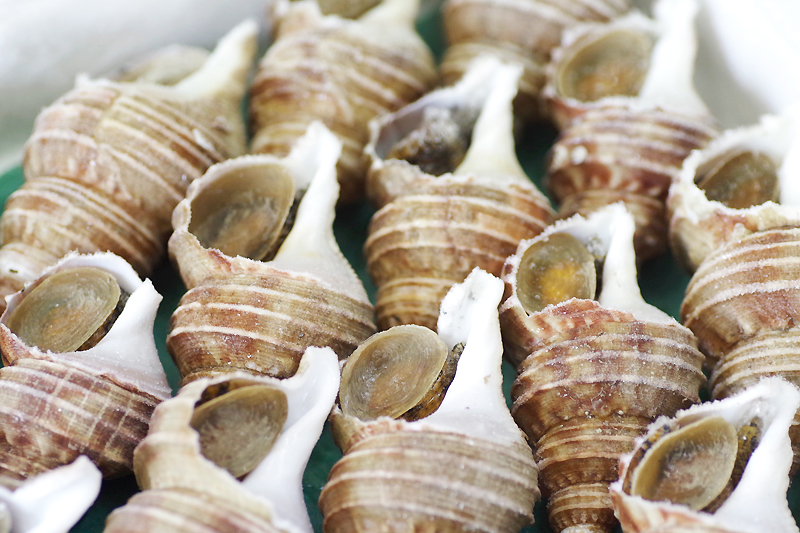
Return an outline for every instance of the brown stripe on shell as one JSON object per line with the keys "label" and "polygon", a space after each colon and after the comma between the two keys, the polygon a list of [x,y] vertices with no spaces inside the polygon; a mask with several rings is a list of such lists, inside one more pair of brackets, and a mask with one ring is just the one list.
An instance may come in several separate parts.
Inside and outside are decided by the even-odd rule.
{"label": "brown stripe on shell", "polygon": [[313,120],[320,120],[343,141],[343,152],[337,167],[341,186],[340,203],[353,202],[362,196],[367,165],[361,154],[368,140],[368,121],[379,115],[394,111],[420,97],[432,87],[436,79],[432,56],[422,40],[410,29],[340,20],[339,23],[280,34],[261,62],[251,90],[251,122],[254,133],[252,152],[285,156]]}
{"label": "brown stripe on shell", "polygon": [[346,358],[360,343],[374,332],[371,307],[323,285],[315,278],[268,269],[260,275],[237,281],[233,276],[220,283],[199,286],[188,291],[171,318],[167,346],[186,384],[199,377],[240,370],[287,378],[295,373],[302,355],[308,346],[330,346],[342,360]]}
{"label": "brown stripe on shell", "polygon": [[120,385],[109,379],[66,365],[43,360],[21,359],[12,365],[0,369],[0,427],[2,431],[2,445],[0,451],[1,476],[6,479],[22,480],[54,467],[71,463],[81,454],[86,455],[98,466],[105,477],[117,477],[131,472],[133,449],[147,433],[150,416],[158,401],[155,397]]}
{"label": "brown stripe on shell", "polygon": [[422,524],[436,531],[471,531],[506,532],[517,531],[532,521],[532,507],[538,496],[535,469],[531,460],[529,448],[521,444],[509,447],[461,435],[434,431],[389,431],[366,436],[352,446],[344,457],[335,464],[320,497],[319,504],[324,516],[324,530],[328,532],[347,531],[372,531],[379,524],[389,529],[405,530],[409,524]]}
{"label": "brown stripe on shell", "polygon": [[167,490],[151,489],[136,494],[122,507],[115,509],[108,517],[104,532],[109,533],[143,533],[169,531],[175,533],[213,533],[217,532],[236,533],[276,533],[284,531],[262,517],[250,514],[241,509],[236,509],[217,499],[209,501],[209,495],[175,489]]}
{"label": "brown stripe on shell", "polygon": [[557,201],[562,205],[559,215],[563,218],[579,213],[584,215],[597,210],[601,206],[623,200],[635,217],[637,228],[635,239],[637,256],[641,260],[657,255],[666,250],[668,238],[665,203],[670,184],[676,178],[684,160],[692,150],[704,147],[718,132],[708,117],[692,117],[654,107],[645,108],[633,98],[627,103],[614,105],[609,103],[587,104],[562,132],[552,148],[546,178],[549,189]]}
{"label": "brown stripe on shell", "polygon": [[544,110],[538,96],[546,81],[544,70],[553,49],[560,44],[563,30],[583,21],[604,21],[620,15],[629,9],[630,3],[624,0],[574,0],[566,2],[556,2],[544,0],[448,0],[443,8],[443,24],[448,45],[441,67],[444,86],[452,85],[463,76],[472,60],[484,53],[495,53],[502,57],[502,61],[521,63],[525,68],[519,88],[520,93],[515,102],[515,107],[520,115],[526,117],[543,117]]}

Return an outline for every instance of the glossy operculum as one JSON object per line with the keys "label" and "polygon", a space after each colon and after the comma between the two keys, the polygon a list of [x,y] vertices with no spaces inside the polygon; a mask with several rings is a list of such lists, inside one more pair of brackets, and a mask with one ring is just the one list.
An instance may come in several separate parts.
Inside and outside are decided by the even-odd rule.
{"label": "glossy operculum", "polygon": [[778,166],[769,155],[751,150],[734,150],[706,162],[697,169],[695,182],[709,200],[718,202],[733,209],[744,209],[771,201],[778,204],[780,197]]}
{"label": "glossy operculum", "polygon": [[333,14],[348,18],[357,18],[365,12],[379,4],[382,0],[317,0],[321,12],[326,15]]}
{"label": "glossy operculum", "polygon": [[411,421],[423,418],[436,410],[441,403],[455,374],[462,346],[458,345],[452,350],[430,329],[419,326],[407,325],[394,327],[370,337],[349,357],[343,369],[340,401],[342,413],[367,421],[383,416]]}

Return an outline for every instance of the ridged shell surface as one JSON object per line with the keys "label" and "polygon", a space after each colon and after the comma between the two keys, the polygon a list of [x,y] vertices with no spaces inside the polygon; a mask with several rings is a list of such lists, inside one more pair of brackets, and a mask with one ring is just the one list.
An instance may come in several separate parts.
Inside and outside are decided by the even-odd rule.
{"label": "ridged shell surface", "polygon": [[252,152],[285,156],[312,121],[320,120],[343,141],[343,151],[338,167],[341,189],[340,202],[351,203],[363,197],[367,166],[361,153],[368,139],[368,122],[376,116],[397,110],[420,97],[432,87],[437,78],[431,53],[413,28],[418,2],[403,0],[386,1],[357,20],[352,21],[333,16],[322,17],[315,1],[306,0],[287,6],[280,1],[276,13],[282,17],[276,40],[261,62],[251,90],[251,122],[253,131]]}
{"label": "ridged shell surface", "polygon": [[[293,375],[306,346],[331,346],[341,358],[346,358],[358,344],[375,331],[372,308],[362,284],[339,249],[332,231],[337,193],[335,166],[340,147],[339,141],[319,122],[311,126],[290,156],[282,159],[266,155],[250,156],[215,167],[192,188],[187,199],[177,208],[174,220],[176,230],[170,241],[170,251],[189,289],[172,315],[167,345],[185,382],[204,376],[237,370],[280,377]],[[239,256],[231,257],[215,248],[206,248],[190,230],[193,200],[217,180],[263,162],[283,167],[307,188],[299,204],[293,226],[272,260],[261,261]]]}
{"label": "ridged shell surface", "polygon": [[[389,115],[373,124],[373,138],[366,151],[374,158],[367,183],[370,197],[380,208],[371,219],[364,249],[369,273],[378,290],[376,310],[379,329],[401,324],[417,324],[435,328],[441,300],[453,284],[461,282],[475,266],[499,276],[504,258],[511,254],[520,240],[536,235],[550,223],[552,212],[549,203],[521,170],[514,154],[511,104],[520,70],[488,59],[478,62],[459,85],[432,93],[393,116]],[[435,176],[404,160],[387,157],[385,145],[390,139],[403,135],[411,117],[423,116],[427,109],[448,109],[472,115],[471,143],[462,163],[451,172]]]}
{"label": "ridged shell surface", "polygon": [[[121,287],[130,293],[127,303],[103,339],[93,347],[83,351],[65,352],[43,351],[27,344],[7,327],[7,310],[0,325],[0,347],[5,365],[0,371],[0,432],[3,436],[0,451],[0,466],[3,485],[13,485],[27,478],[72,462],[80,455],[87,455],[107,477],[117,477],[131,472],[133,449],[147,433],[150,416],[156,405],[171,394],[154,344],[152,327],[160,297],[149,281],[142,283],[128,264],[112,254],[98,254],[94,256],[69,256],[47,271],[45,276],[71,267],[90,266],[105,269],[117,278]],[[9,299],[9,310],[13,310],[26,294],[18,293]]]}
{"label": "ridged shell surface", "polygon": [[15,292],[70,251],[85,253],[109,250],[129,261],[141,274],[148,274],[163,255],[170,228],[170,215],[191,181],[201,176],[210,165],[244,152],[244,127],[237,111],[249,63],[255,50],[255,24],[243,24],[222,41],[209,65],[194,75],[202,77],[211,68],[218,77],[211,85],[191,76],[172,88],[141,82],[84,81],[40,114],[26,148],[23,168],[27,183],[9,197],[0,225],[4,247],[0,252],[3,295]]}
{"label": "ridged shell surface", "polygon": [[536,470],[529,447],[510,417],[502,395],[500,367],[502,353],[495,307],[502,293],[502,284],[495,278],[476,269],[463,284],[456,285],[444,300],[438,330],[440,336],[449,347],[465,342],[455,377],[438,409],[432,414],[415,422],[397,421],[384,416],[370,421],[362,421],[335,408],[332,417],[334,438],[345,454],[334,466],[320,496],[320,505],[324,518],[323,530],[329,533],[344,531],[478,531],[515,532],[532,521],[532,508],[539,495]]}
{"label": "ridged shell surface", "polygon": [[[505,345],[510,357],[518,366],[518,374],[511,391],[513,417],[531,440],[540,472],[543,492],[548,499],[550,522],[555,531],[611,532],[616,524],[607,485],[616,480],[619,456],[632,450],[635,438],[660,414],[671,414],[699,400],[698,393],[706,381],[701,371],[703,358],[690,331],[642,301],[636,285],[635,262],[632,245],[633,219],[620,205],[605,208],[586,219],[577,216],[554,225],[539,237],[521,243],[518,252],[505,263],[506,298],[499,311]],[[564,231],[582,240],[603,258],[603,288],[598,301],[574,298],[528,313],[519,301],[517,279],[520,257],[534,242]]]}
{"label": "ridged shell surface", "polygon": [[472,60],[483,54],[493,54],[510,63],[518,63],[524,65],[524,72],[520,82],[520,93],[515,104],[517,111],[525,118],[544,116],[539,94],[545,83],[545,66],[549,62],[551,52],[559,44],[564,30],[581,22],[592,21],[605,21],[621,15],[629,9],[631,3],[626,0],[572,0],[560,2],[544,0],[448,0],[443,7],[443,23],[448,46],[441,66],[443,83],[449,85],[454,84],[463,76]]}
{"label": "ridged shell surface", "polygon": [[[692,150],[702,148],[718,133],[713,119],[695,93],[691,83],[694,61],[694,36],[691,24],[696,10],[696,4],[690,0],[667,6],[668,2],[661,2],[655,7],[657,20],[653,21],[636,14],[602,25],[585,25],[565,34],[564,43],[554,54],[546,93],[562,131],[551,150],[546,180],[549,189],[560,206],[559,215],[565,218],[577,213],[585,215],[603,206],[622,200],[634,215],[637,223],[636,249],[641,261],[666,251],[668,235],[665,202],[670,185],[677,177],[683,162]],[[625,32],[640,33],[643,40],[652,39],[654,43],[641,87],[633,95],[607,95],[592,101],[562,93],[560,69],[575,68],[573,57]]]}

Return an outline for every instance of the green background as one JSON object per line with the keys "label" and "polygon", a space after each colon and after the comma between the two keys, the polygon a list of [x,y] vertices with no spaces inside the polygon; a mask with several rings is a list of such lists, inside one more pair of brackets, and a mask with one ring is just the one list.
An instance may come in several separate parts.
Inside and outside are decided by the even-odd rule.
{"label": "green background", "polygon": [[[677,265],[671,256],[664,256],[650,261],[640,267],[639,280],[644,300],[677,317],[681,301],[689,278]],[[374,210],[366,204],[340,210],[335,223],[335,232],[340,246],[362,280],[374,303],[375,288],[368,277],[362,251],[367,225]],[[154,285],[164,298],[157,315],[154,332],[156,342],[171,385],[176,389],[179,378],[176,368],[166,350],[165,338],[168,332],[168,320],[186,289],[168,261],[164,261],[151,276]],[[320,491],[332,466],[342,455],[333,443],[327,424],[324,432],[311,457],[304,479],[306,499],[315,531],[321,531],[322,518],[316,503]],[[124,503],[138,489],[133,475],[120,479],[104,481],[100,496],[94,505],[72,531],[86,533],[102,532],[107,514]],[[530,125],[523,133],[517,145],[518,157],[532,180],[544,190],[541,181],[547,154],[556,133],[548,124]],[[418,24],[419,32],[439,57],[443,48],[440,14],[434,14]],[[5,198],[23,183],[21,168],[16,168],[0,177],[0,199],[5,203]],[[541,501],[536,508],[536,524],[522,531],[529,532],[550,533],[543,505]],[[514,372],[510,365],[504,363],[504,388],[507,399]],[[790,489],[790,499],[796,519],[800,508],[800,494],[797,489]]]}

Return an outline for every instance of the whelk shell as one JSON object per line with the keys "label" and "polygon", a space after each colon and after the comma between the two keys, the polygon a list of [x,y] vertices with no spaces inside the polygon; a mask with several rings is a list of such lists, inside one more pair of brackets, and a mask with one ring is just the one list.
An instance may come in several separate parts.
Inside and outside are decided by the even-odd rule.
{"label": "whelk shell", "polygon": [[244,152],[244,127],[238,107],[255,49],[256,23],[250,20],[237,26],[222,40],[202,68],[170,88],[146,82],[79,81],[78,86],[40,114],[26,148],[23,168],[27,182],[8,198],[0,223],[3,246],[0,250],[0,297],[17,291],[70,251],[85,253],[108,250],[124,258],[145,276],[161,258],[170,229],[170,215],[191,181],[200,176],[212,164]]}
{"label": "whelk shell", "polygon": [[[701,371],[703,359],[692,333],[666,314],[642,301],[636,281],[636,264],[633,248],[634,221],[621,205],[611,205],[585,218],[578,216],[558,222],[533,239],[520,243],[517,254],[509,257],[504,267],[505,299],[499,310],[506,354],[518,367],[518,376],[511,390],[513,416],[533,444],[552,526],[555,531],[611,532],[616,524],[607,485],[617,479],[618,458],[633,449],[634,440],[659,414],[673,415],[678,409],[699,401],[698,393],[706,380]],[[571,278],[595,277],[596,265],[601,265],[601,289],[596,301],[592,283],[571,284]],[[568,267],[549,261],[558,249],[551,248],[569,243]],[[565,267],[570,275],[556,276]],[[564,239],[553,239],[563,233]]]}
{"label": "whelk shell", "polygon": [[651,20],[636,12],[607,24],[585,25],[565,33],[563,46],[555,51],[545,92],[554,109],[555,118],[563,129],[552,149],[546,179],[549,189],[560,205],[559,214],[563,219],[577,213],[585,215],[605,205],[620,201],[625,203],[637,221],[636,248],[640,261],[662,253],[667,247],[667,224],[665,201],[670,184],[677,176],[683,161],[693,149],[703,148],[717,133],[714,121],[691,85],[696,45],[693,24],[697,6],[695,0],[681,0],[676,2],[660,1],[655,6],[656,20]]}
{"label": "whelk shell", "polygon": [[[625,533],[659,532],[664,533],[692,532],[697,533],[795,533],[799,530],[790,511],[786,496],[790,481],[789,470],[792,463],[792,453],[788,431],[795,413],[800,405],[800,395],[794,386],[779,378],[768,378],[726,399],[695,406],[680,412],[672,419],[661,417],[648,428],[648,433],[638,439],[635,450],[621,460],[620,479],[611,486],[612,499]],[[661,481],[681,484],[675,494],[679,499],[686,497],[693,482],[717,477],[724,488],[712,505],[701,510],[672,499],[654,500],[633,494],[631,477],[648,474]],[[653,460],[665,440],[671,437],[673,442],[668,443],[674,453],[665,456],[661,462]],[[719,453],[726,431],[733,435],[733,443],[726,455]],[[732,465],[720,468],[723,459]]]}
{"label": "whelk shell", "polygon": [[[502,377],[500,370],[502,351],[496,308],[502,293],[502,282],[477,267],[464,282],[453,287],[444,300],[438,326],[439,336],[447,351],[454,347],[463,346],[454,377],[435,412],[415,421],[396,420],[384,415],[371,420],[362,420],[335,407],[332,416],[334,438],[345,456],[334,465],[319,501],[324,517],[323,531],[407,531],[411,530],[515,532],[532,520],[532,508],[538,498],[537,471],[525,439],[509,415],[501,389]],[[421,330],[419,326],[397,326]],[[342,395],[348,395],[343,381]],[[359,382],[351,378],[349,387]],[[343,368],[346,375],[350,359]]]}
{"label": "whelk shell", "polygon": [[[331,346],[341,359],[346,357],[375,330],[372,307],[362,284],[340,250],[332,230],[338,189],[335,167],[342,144],[319,122],[312,124],[288,157],[280,158],[270,155],[247,156],[215,166],[191,187],[186,199],[177,206],[174,216],[175,231],[169,242],[169,250],[188,289],[171,319],[167,345],[185,382],[204,376],[237,370],[286,378],[294,373],[306,346]],[[214,247],[216,236],[231,234],[244,231],[235,248],[230,238],[222,238],[229,254]],[[245,250],[261,250],[251,255],[261,256],[265,250],[275,256],[267,261],[245,257]],[[252,236],[271,236],[274,242],[263,245]],[[291,232],[284,233],[284,221],[290,221]],[[274,221],[276,230],[261,229]]]}
{"label": "whelk shell", "polygon": [[252,152],[286,155],[311,122],[319,119],[343,141],[343,152],[337,168],[341,189],[340,202],[351,203],[362,198],[367,167],[362,154],[368,138],[368,121],[379,115],[394,111],[415,100],[430,89],[437,79],[432,54],[413,28],[419,0],[387,0],[354,21],[334,16],[322,16],[314,0],[289,3],[279,0],[274,11],[280,21],[275,42],[269,49],[261,62],[251,90],[251,120],[253,131]]}
{"label": "whelk shell", "polygon": [[[175,397],[161,404],[154,413],[149,434],[135,451],[134,464],[137,481],[143,490],[108,517],[106,533],[172,531],[262,532],[311,533],[312,529],[303,497],[302,475],[337,393],[339,382],[338,357],[328,348],[309,347],[305,352],[295,376],[282,380],[238,372],[214,378],[199,379],[183,387]],[[211,439],[218,438],[226,454],[264,457],[240,480],[219,464],[220,455],[202,447],[204,429],[195,430],[197,413],[207,405],[220,400],[224,402],[216,424],[210,424]],[[249,390],[263,397],[266,390],[273,399],[268,409],[262,406],[242,404],[241,397],[226,400],[238,392]],[[228,424],[232,433],[226,437],[218,432],[232,418],[246,421],[245,429]],[[272,434],[268,442],[254,437],[259,434]]]}
{"label": "whelk shell", "polygon": [[474,59],[483,54],[495,55],[510,63],[518,63],[524,66],[524,72],[520,81],[520,92],[514,105],[521,116],[539,118],[545,115],[540,102],[540,92],[545,84],[545,67],[549,61],[552,50],[560,43],[562,32],[578,23],[592,21],[603,22],[621,15],[630,8],[630,0],[570,0],[558,2],[546,0],[448,0],[443,7],[444,30],[448,44],[441,66],[443,84],[452,85],[462,77]]}
{"label": "whelk shell", "polygon": [[[548,201],[532,183],[518,164],[514,148],[512,102],[521,70],[518,66],[505,65],[490,56],[477,59],[463,79],[455,86],[437,90],[394,114],[384,116],[371,124],[372,136],[366,151],[372,160],[368,182],[368,195],[379,208],[371,220],[364,249],[369,273],[378,289],[376,310],[379,329],[410,323],[435,328],[441,300],[453,284],[461,282],[475,266],[498,275],[504,260],[521,240],[538,234],[551,221],[552,211]],[[429,173],[402,157],[418,162],[434,174]]]}
{"label": "whelk shell", "polygon": [[[3,435],[0,450],[0,477],[4,486],[14,486],[26,478],[74,461],[81,454],[88,456],[108,478],[127,474],[131,470],[133,449],[146,433],[153,408],[171,394],[153,339],[153,325],[160,297],[149,280],[142,282],[131,267],[122,259],[107,252],[89,256],[71,255],[61,261],[23,291],[10,297],[6,311],[0,319],[0,347],[5,365],[0,371],[0,431]],[[112,324],[104,324],[105,335],[95,345],[85,349],[58,351],[45,350],[29,345],[9,328],[9,319],[40,286],[46,287],[47,280],[65,272],[97,269],[112,276],[122,290],[130,295]],[[61,297],[48,301],[45,296],[38,305],[56,307],[42,323],[44,327],[63,328],[65,315],[58,306],[80,304],[78,299]],[[68,279],[71,291],[79,292]],[[79,308],[67,312],[78,313],[84,312]]]}

